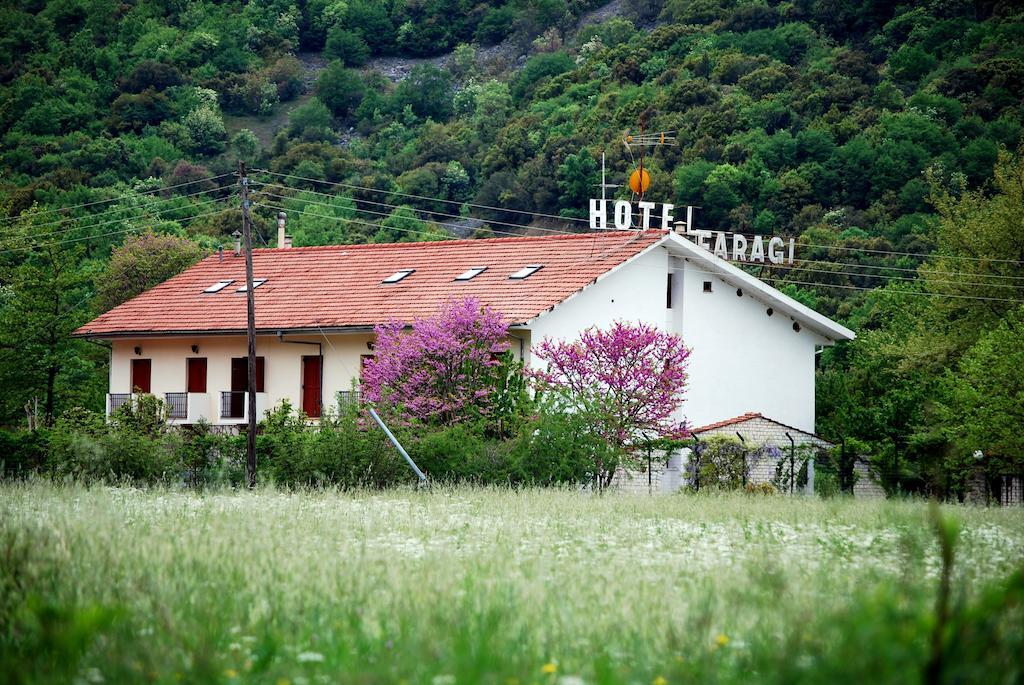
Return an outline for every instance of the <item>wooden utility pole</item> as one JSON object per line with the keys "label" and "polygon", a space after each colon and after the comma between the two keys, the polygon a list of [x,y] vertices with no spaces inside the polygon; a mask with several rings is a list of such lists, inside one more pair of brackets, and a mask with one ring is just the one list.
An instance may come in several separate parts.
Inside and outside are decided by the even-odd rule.
{"label": "wooden utility pole", "polygon": [[248,180],[244,161],[239,161],[239,175],[240,179],[243,222],[243,236],[246,266],[247,333],[248,352],[247,407],[248,424],[247,429],[247,460],[246,464],[247,482],[249,489],[254,488],[256,483],[256,454],[255,450],[256,434],[256,356],[255,315],[251,226],[249,213]]}

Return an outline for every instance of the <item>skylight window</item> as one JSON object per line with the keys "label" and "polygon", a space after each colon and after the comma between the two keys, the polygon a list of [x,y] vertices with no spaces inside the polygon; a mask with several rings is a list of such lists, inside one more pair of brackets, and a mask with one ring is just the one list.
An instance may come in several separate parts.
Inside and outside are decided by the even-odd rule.
{"label": "skylight window", "polygon": [[[254,290],[264,283],[265,283],[267,279],[253,279],[253,288]],[[240,292],[246,292],[247,288],[245,283],[234,292],[242,293]]]}
{"label": "skylight window", "polygon": [[228,280],[222,280],[215,283],[203,291],[205,293],[215,293],[221,291],[229,285],[234,282],[232,278]]}
{"label": "skylight window", "polygon": [[401,281],[408,276],[413,273],[414,273],[415,269],[405,269],[396,272],[382,281],[382,283],[387,284],[396,283]]}
{"label": "skylight window", "polygon": [[522,280],[527,278],[542,268],[543,265],[537,264],[529,265],[510,275],[509,278],[516,280]]}
{"label": "skylight window", "polygon": [[479,275],[479,274],[483,272],[488,268],[485,266],[478,266],[476,267],[472,267],[466,271],[455,277],[454,281],[468,281]]}

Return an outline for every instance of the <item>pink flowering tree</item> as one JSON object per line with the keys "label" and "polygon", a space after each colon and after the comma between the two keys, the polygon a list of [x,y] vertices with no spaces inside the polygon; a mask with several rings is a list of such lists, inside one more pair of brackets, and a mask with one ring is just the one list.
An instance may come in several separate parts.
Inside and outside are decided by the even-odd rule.
{"label": "pink flowering tree", "polygon": [[[646,325],[615,322],[606,330],[591,327],[583,332],[578,340],[571,342],[544,340],[532,350],[536,356],[547,363],[546,370],[531,372],[536,388],[547,396],[561,410],[583,414],[591,419],[594,430],[623,457],[630,458],[656,441],[682,438],[688,434],[685,422],[677,418],[687,382],[687,368],[690,352],[679,336]],[[604,484],[610,483],[616,464],[603,463],[596,466]]]}
{"label": "pink flowering tree", "polygon": [[363,372],[362,390],[364,399],[390,411],[396,411],[403,420],[416,420],[435,425],[450,425],[501,412],[506,401],[511,363],[506,324],[498,312],[481,306],[477,299],[448,302],[437,315],[415,320],[408,331],[402,322],[396,321],[376,327],[375,357],[366,362]]}

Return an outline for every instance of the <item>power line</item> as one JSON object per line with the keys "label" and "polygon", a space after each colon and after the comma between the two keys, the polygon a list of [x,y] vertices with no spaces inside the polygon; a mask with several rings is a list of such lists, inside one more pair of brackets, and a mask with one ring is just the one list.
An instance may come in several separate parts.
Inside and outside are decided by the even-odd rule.
{"label": "power line", "polygon": [[[91,219],[127,212],[135,210],[148,211],[157,205],[163,204],[185,198],[193,197],[223,190],[227,187],[219,187],[206,190],[156,201],[136,207],[120,207],[108,210],[84,218]],[[46,233],[32,235],[33,238],[46,237],[70,232],[76,230],[82,230],[118,222],[135,219],[140,217],[129,216],[109,220],[78,225]],[[78,218],[70,218],[58,222],[42,223],[30,223],[34,227],[38,227],[82,220]],[[204,203],[190,203],[185,207],[168,207],[157,211],[157,213],[179,209],[184,209]]]}
{"label": "power line", "polygon": [[[36,243],[32,241],[35,236],[26,239],[30,245],[4,249],[0,249],[0,253],[20,250],[29,248],[33,245],[45,245],[59,244],[63,242],[74,242],[111,235],[110,233],[94,234],[77,238],[40,243]],[[140,216],[110,220],[91,225],[89,228],[94,228],[107,225],[141,220],[152,219],[152,217]],[[191,204],[188,209],[192,209],[222,201],[218,198],[211,199]],[[156,210],[153,214],[159,215],[165,212],[186,208],[169,207],[161,210]],[[17,238],[10,239],[16,243]],[[157,219],[164,220],[158,216]]]}
{"label": "power line", "polygon": [[[46,243],[34,244],[0,250],[0,254],[20,251],[36,249],[71,243],[94,240],[95,239],[139,231],[142,227],[134,227],[126,229],[77,238],[54,241]],[[180,221],[192,221],[196,219],[221,213],[225,209],[219,209],[180,219]]]}
{"label": "power line", "polygon": [[[265,170],[255,170],[259,172],[280,177],[288,178],[334,186],[411,198],[434,202],[441,202],[449,204],[461,205],[492,211],[514,213],[554,219],[560,221],[572,221],[583,222],[588,220],[572,217],[564,217],[531,211],[496,207],[466,202],[429,197],[389,190],[379,189],[337,182],[332,182],[293,175],[276,173]],[[547,229],[535,227],[539,230],[558,232],[558,229]]]}
{"label": "power line", "polygon": [[[433,233],[424,230],[387,226],[383,226],[377,223],[348,218],[342,218],[320,214],[303,209],[290,209],[281,205],[264,202],[258,202],[253,204],[275,210],[287,212],[292,211],[304,215],[336,221],[342,221],[390,231],[396,231],[427,236],[437,237],[437,233]],[[412,220],[425,224],[435,223],[426,221],[417,217],[413,217]],[[519,236],[520,234],[505,233],[506,235],[513,236]]]}
{"label": "power line", "polygon": [[940,293],[884,290],[880,288],[873,288],[858,286],[819,283],[811,282],[786,280],[780,277],[766,276],[762,280],[774,281],[783,285],[787,284],[834,288],[891,294],[962,299],[982,301],[1018,303],[1024,304],[1024,299],[997,298],[981,296],[960,295],[948,293]]}
{"label": "power line", "polygon": [[[305,200],[301,200],[263,191],[255,191],[259,194],[288,202],[305,202],[306,204],[335,209],[340,209],[331,204]],[[357,212],[361,212],[386,218],[391,217],[392,213],[379,212],[367,209],[351,208],[343,208],[346,210]],[[417,216],[415,220],[425,223],[433,224],[450,228],[463,228],[456,224],[439,221],[431,221],[425,220]],[[343,217],[329,217],[338,221],[349,221]],[[506,232],[507,235],[522,235],[518,233],[515,234]],[[390,227],[379,226],[382,228],[388,228]],[[520,228],[529,228],[524,226]],[[281,211],[289,211],[285,209]]]}
{"label": "power line", "polygon": [[944,255],[932,253],[920,253],[884,250],[879,250],[867,248],[826,245],[822,245],[796,242],[796,246],[829,249],[850,252],[865,252],[873,254],[894,255],[901,256],[920,257],[924,258],[935,257],[965,261],[969,261],[1003,263],[1024,266],[1024,262],[1017,260],[962,256]]}
{"label": "power line", "polygon": [[[790,266],[783,266],[782,268],[808,273],[815,273],[829,275],[842,275],[863,278],[870,278],[882,280],[887,282],[894,281],[916,282],[919,278],[898,276],[891,276],[883,274],[869,274],[853,272]],[[953,285],[1024,289],[1023,285],[985,283],[970,281],[933,280],[932,283]],[[289,197],[263,190],[258,192],[266,196],[289,202],[302,202],[308,205],[338,209],[332,204],[295,197]],[[339,208],[347,211],[360,212],[387,217],[391,214],[356,207],[348,208]],[[371,204],[395,208],[399,206],[386,203],[375,202]],[[529,227],[516,224],[504,223],[502,225],[525,229]],[[443,222],[431,222],[441,226],[456,227],[456,225]],[[338,196],[308,191],[317,195],[322,195],[328,197],[340,197]],[[344,217],[332,217],[336,220],[345,220]],[[820,285],[832,285],[826,283]]]}
{"label": "power line", "polygon": [[[233,175],[233,173],[225,173],[216,176],[184,182],[147,191],[140,191],[136,194],[143,195],[149,195],[180,187],[202,182],[218,180],[218,179]],[[115,202],[123,197],[100,200],[59,208],[47,210],[42,210],[33,214],[35,216],[67,211],[109,202]],[[24,216],[23,214],[16,216],[0,217],[0,221],[15,221]]]}
{"label": "power line", "polygon": [[[921,280],[920,278],[901,276],[892,276],[881,274],[872,274],[824,269],[817,269],[785,265],[776,265],[789,271],[835,275],[843,275],[858,278],[866,278],[881,279],[886,281],[917,282]],[[1024,290],[1024,285],[992,283],[977,282],[966,280],[929,280],[932,283],[979,287],[1004,288]]]}
{"label": "power line", "polygon": [[1013,276],[998,274],[958,271],[938,271],[930,269],[923,264],[915,268],[900,267],[884,265],[863,264],[856,262],[845,262],[822,260],[804,260],[796,259],[795,264],[808,264],[813,266],[828,265],[836,265],[851,268],[887,270],[908,273],[914,273],[924,276],[928,275],[951,276],[962,276],[986,278],[1000,279],[1018,281],[1024,281],[1024,276]]}
{"label": "power line", "polygon": [[[355,204],[362,203],[387,207],[395,209],[402,206],[408,206],[412,209],[449,218],[464,220],[476,220],[491,225],[495,224],[509,227],[536,230],[540,230],[557,233],[569,233],[561,230],[539,227],[493,220],[472,216],[464,216],[460,214],[453,214],[418,208],[407,205],[398,205],[376,201],[356,199],[343,195],[339,195],[298,188],[291,186],[276,184],[259,183],[260,186],[272,188],[281,188],[295,191],[299,193],[308,193],[324,197],[349,199]],[[284,199],[304,201],[297,197],[279,196]],[[369,211],[367,210],[359,210],[357,206],[355,211]]]}
{"label": "power line", "polygon": [[[268,175],[339,187],[411,198],[434,202],[462,205],[498,212],[509,212],[554,219],[565,222],[573,221],[589,223],[588,220],[575,217],[565,217],[524,210],[518,210],[424,196],[339,182],[334,182],[263,170],[254,170]],[[934,254],[860,248],[803,243],[796,243],[797,246],[840,250],[844,251],[917,257],[925,258],[935,256]],[[1003,259],[939,255],[945,258],[972,261],[1006,263],[1018,265],[1024,265],[1021,261]],[[558,229],[548,229],[540,227],[532,228],[559,233]],[[723,231],[711,231],[728,235],[738,235],[733,232]]]}
{"label": "power line", "polygon": [[[876,288],[787,280],[777,276],[766,276],[759,280],[773,281],[782,285],[786,284],[836,288],[869,292],[878,292],[886,294],[919,296],[1001,302],[1024,303],[1024,300],[1005,298],[961,295],[946,293],[937,293],[883,290]],[[291,209],[301,214],[338,221],[348,221],[373,227],[424,235],[434,235],[426,231],[393,227],[384,227],[368,222],[325,215],[300,209]],[[720,272],[697,269],[690,267],[693,273],[723,276]],[[261,206],[280,211],[289,211],[288,208],[263,202]],[[495,231],[497,233],[502,233],[519,237],[520,234]],[[423,223],[431,223],[418,218]],[[567,232],[566,235],[579,235]]]}

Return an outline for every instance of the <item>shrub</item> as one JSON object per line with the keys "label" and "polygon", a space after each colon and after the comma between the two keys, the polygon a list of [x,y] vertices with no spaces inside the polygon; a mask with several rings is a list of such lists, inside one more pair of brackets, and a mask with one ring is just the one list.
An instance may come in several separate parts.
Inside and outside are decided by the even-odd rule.
{"label": "shrub", "polygon": [[745,486],[749,475],[749,462],[746,449],[737,439],[721,436],[715,436],[696,444],[690,463],[696,477],[690,479],[696,489],[713,489],[734,490]]}
{"label": "shrub", "polygon": [[363,99],[365,89],[362,79],[355,71],[348,69],[339,61],[334,61],[323,71],[317,81],[316,88],[318,98],[328,107],[335,116],[344,117],[356,108]]}
{"label": "shrub", "polygon": [[44,430],[24,431],[5,431],[0,431],[0,463],[2,467],[1,473],[4,478],[18,478],[40,470],[45,465],[49,432]]}
{"label": "shrub", "polygon": [[561,412],[551,405],[545,404],[535,419],[524,427],[515,445],[513,477],[518,482],[534,485],[566,484],[592,482],[597,476],[599,464],[615,464],[617,456],[613,448],[595,431],[592,417],[579,413]]}
{"label": "shrub", "polygon": [[330,110],[322,101],[315,97],[293,110],[288,116],[288,135],[292,137],[301,137],[306,140],[328,140],[332,138],[331,127],[333,120]]}
{"label": "shrub", "polygon": [[360,35],[356,32],[335,27],[328,34],[324,52],[327,56],[339,60],[347,66],[356,67],[364,65],[370,56],[370,48]]}
{"label": "shrub", "polygon": [[[301,485],[350,487],[386,487],[414,480],[414,475],[384,435],[375,425],[367,423],[356,405],[347,404],[335,412],[325,412],[318,426],[307,425],[303,415],[295,413],[288,401],[283,403],[267,414],[257,441],[258,476],[286,485]],[[398,431],[399,439],[403,444],[410,442],[398,426],[391,428]]]}

